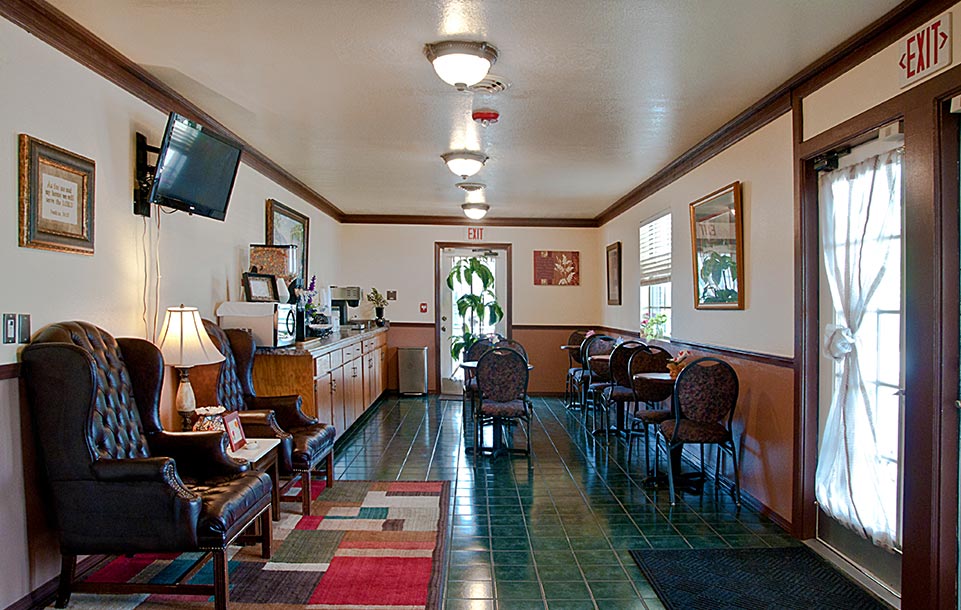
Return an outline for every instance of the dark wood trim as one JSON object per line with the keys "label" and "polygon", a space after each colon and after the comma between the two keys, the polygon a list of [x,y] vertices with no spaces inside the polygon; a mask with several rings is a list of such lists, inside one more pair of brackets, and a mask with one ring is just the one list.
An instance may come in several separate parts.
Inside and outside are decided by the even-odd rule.
{"label": "dark wood trim", "polygon": [[472,220],[462,216],[406,215],[345,214],[340,220],[343,224],[387,224],[445,226],[482,226],[515,227],[570,228],[597,228],[599,224],[596,218],[585,219],[569,218],[518,218],[488,217],[481,220]]}
{"label": "dark wood trim", "polygon": [[397,322],[389,321],[389,328],[393,327],[400,328],[431,328],[435,327],[435,322]]}
{"label": "dark wood trim", "polygon": [[0,15],[131,94],[164,113],[175,111],[201,123],[217,133],[240,143],[243,148],[243,162],[339,222],[345,214],[325,198],[307,186],[203,110],[152,75],[65,14],[44,0],[6,0],[0,3]]}
{"label": "dark wood trim", "polygon": [[0,364],[0,380],[13,379],[19,377],[20,367],[20,363],[9,363],[7,364]]}
{"label": "dark wood trim", "polygon": [[[656,340],[663,345],[696,350],[713,354],[718,356],[736,359],[747,360],[781,368],[794,368],[795,362],[794,358],[708,344],[685,340],[670,338],[672,339]],[[639,331],[632,331],[608,327],[597,327],[598,332],[634,338],[640,338]]]}
{"label": "dark wood trim", "polygon": [[560,331],[566,331],[573,332],[579,330],[587,330],[597,328],[596,326],[587,324],[583,325],[562,325],[548,324],[544,325],[534,324],[516,324],[511,327],[515,331],[551,331],[555,330]]}
{"label": "dark wood trim", "polygon": [[[43,584],[9,606],[5,610],[33,610],[39,608],[45,608],[53,604],[57,593],[59,579],[59,575]],[[106,555],[91,555],[77,562],[76,572],[78,581],[81,580],[111,557]]]}
{"label": "dark wood trim", "polygon": [[435,363],[437,386],[437,391],[441,392],[441,358],[440,353],[442,349],[441,336],[441,309],[440,305],[441,299],[441,286],[447,280],[441,277],[440,267],[441,263],[441,249],[446,248],[481,248],[506,251],[507,269],[507,302],[504,308],[507,338],[512,338],[512,310],[513,282],[512,243],[471,242],[434,242],[434,299],[435,321],[435,344],[438,349],[438,356]]}

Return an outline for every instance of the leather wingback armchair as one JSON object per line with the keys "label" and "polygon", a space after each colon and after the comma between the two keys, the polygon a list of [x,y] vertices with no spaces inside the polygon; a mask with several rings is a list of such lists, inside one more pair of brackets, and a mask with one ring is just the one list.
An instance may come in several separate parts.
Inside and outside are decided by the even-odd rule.
{"label": "leather wingback armchair", "polygon": [[229,410],[238,412],[245,434],[251,437],[280,439],[278,463],[282,476],[300,477],[302,511],[304,515],[310,515],[312,474],[322,460],[326,460],[326,482],[328,487],[333,485],[333,449],[336,433],[334,426],[319,421],[302,413],[302,398],[296,395],[263,397],[256,395],[252,384],[252,372],[256,346],[250,332],[237,329],[222,329],[210,320],[204,320],[204,325],[211,339],[225,357],[217,383],[216,393],[219,404]]}
{"label": "leather wingback armchair", "polygon": [[[161,592],[214,596],[217,609],[228,608],[227,546],[259,516],[263,557],[270,557],[270,479],[266,474],[250,472],[245,461],[232,459],[226,452],[226,436],[221,432],[169,433],[162,428],[159,417],[159,402],[164,372],[162,354],[152,343],[139,339],[116,339],[94,325],[84,322],[66,322],[48,326],[22,354],[22,375],[46,476],[51,489],[62,558],[56,607],[65,607],[72,591],[93,591],[110,593]],[[73,583],[77,554],[206,551],[214,558],[214,585],[104,583]]]}

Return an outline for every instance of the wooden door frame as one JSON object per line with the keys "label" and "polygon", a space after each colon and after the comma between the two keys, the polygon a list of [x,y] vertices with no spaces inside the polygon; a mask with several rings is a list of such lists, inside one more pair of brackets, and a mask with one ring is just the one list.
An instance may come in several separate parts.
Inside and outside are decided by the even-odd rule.
{"label": "wooden door frame", "polygon": [[802,141],[802,97],[797,92],[793,101],[795,146],[795,214],[796,408],[794,505],[792,518],[793,532],[798,538],[812,538],[815,533],[815,473],[817,457],[819,324],[817,176],[813,169],[813,158],[891,122],[903,120],[906,155],[902,171],[905,257],[904,272],[905,376],[902,537],[902,607],[956,608],[958,497],[958,410],[953,406],[959,391],[958,350],[958,243],[958,171],[950,164],[958,162],[958,118],[947,113],[946,100],[961,91],[960,65],[806,141]]}
{"label": "wooden door frame", "polygon": [[440,392],[441,386],[441,360],[442,354],[441,335],[441,297],[442,285],[447,279],[441,277],[441,251],[445,248],[481,248],[506,251],[507,271],[507,286],[506,303],[504,307],[506,335],[509,340],[512,336],[512,299],[513,287],[512,243],[464,242],[435,242],[434,253],[434,299],[435,321],[435,348],[437,355],[435,365],[437,385],[437,391]]}

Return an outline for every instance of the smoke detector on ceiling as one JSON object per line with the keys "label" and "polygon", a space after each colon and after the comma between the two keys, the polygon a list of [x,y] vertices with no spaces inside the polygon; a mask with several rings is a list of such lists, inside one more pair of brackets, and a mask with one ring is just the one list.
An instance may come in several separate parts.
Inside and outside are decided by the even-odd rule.
{"label": "smoke detector on ceiling", "polygon": [[473,111],[472,116],[473,120],[485,127],[498,122],[500,114],[498,111],[488,108],[480,108]]}

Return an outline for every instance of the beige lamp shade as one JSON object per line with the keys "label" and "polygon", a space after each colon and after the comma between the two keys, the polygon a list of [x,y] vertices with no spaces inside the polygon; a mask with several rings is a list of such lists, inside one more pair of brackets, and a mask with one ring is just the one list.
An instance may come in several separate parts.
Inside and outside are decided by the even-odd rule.
{"label": "beige lamp shade", "polygon": [[210,339],[203,325],[198,308],[181,306],[167,308],[164,323],[157,342],[163,355],[165,364],[183,368],[220,362],[225,358]]}

